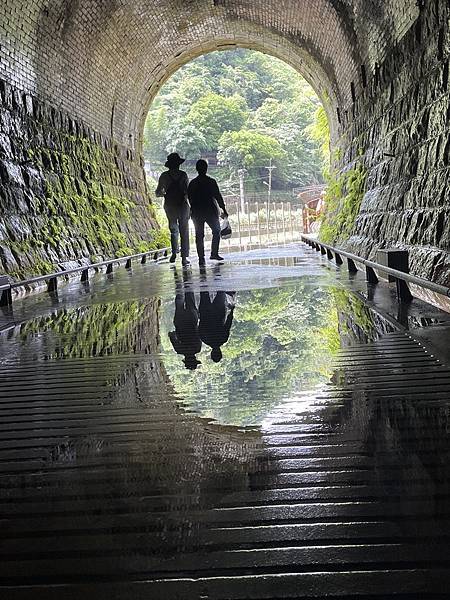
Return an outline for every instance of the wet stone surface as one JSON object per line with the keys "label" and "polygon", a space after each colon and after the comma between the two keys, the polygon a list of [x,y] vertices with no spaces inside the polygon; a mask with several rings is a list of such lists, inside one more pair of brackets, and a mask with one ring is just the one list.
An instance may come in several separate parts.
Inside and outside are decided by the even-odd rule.
{"label": "wet stone surface", "polygon": [[417,301],[400,312],[386,286],[368,291],[362,275],[352,277],[306,247],[291,247],[230,255],[225,264],[200,271],[195,263],[187,272],[167,264],[136,266],[132,272],[120,270],[110,277],[99,274],[87,284],[73,282],[60,288],[58,295],[42,294],[15,302],[14,312],[1,316],[6,327],[0,337],[0,594],[7,599],[144,598],[211,599],[344,597],[387,598],[445,597],[449,576],[449,422],[450,376],[442,341],[448,333],[449,315]]}

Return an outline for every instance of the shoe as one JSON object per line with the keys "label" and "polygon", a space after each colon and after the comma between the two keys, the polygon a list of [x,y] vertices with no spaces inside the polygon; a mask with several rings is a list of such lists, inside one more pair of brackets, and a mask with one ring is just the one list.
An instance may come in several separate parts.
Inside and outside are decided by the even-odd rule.
{"label": "shoe", "polygon": [[188,258],[187,257],[183,257],[182,260],[182,266],[185,267],[190,265],[191,264]]}
{"label": "shoe", "polygon": [[172,253],[172,255],[170,257],[169,261],[170,263],[174,263],[176,260],[176,254]]}
{"label": "shoe", "polygon": [[210,258],[211,260],[224,261],[224,258],[218,255],[211,255]]}

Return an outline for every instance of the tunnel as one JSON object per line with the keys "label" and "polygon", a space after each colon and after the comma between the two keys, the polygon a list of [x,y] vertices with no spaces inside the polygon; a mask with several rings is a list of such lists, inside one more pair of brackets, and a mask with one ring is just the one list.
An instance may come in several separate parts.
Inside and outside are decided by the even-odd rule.
{"label": "tunnel", "polygon": [[214,50],[238,47],[254,48],[282,59],[297,69],[314,88],[324,104],[329,118],[336,170],[352,169],[359,162],[367,171],[365,194],[359,213],[341,242],[367,257],[373,257],[378,248],[394,246],[409,250],[413,272],[444,284],[448,277],[448,220],[446,183],[448,160],[446,125],[448,106],[448,51],[447,6],[445,2],[318,0],[307,2],[237,2],[232,0],[169,2],[95,1],[51,2],[4,0],[1,9],[1,138],[2,214],[0,252],[3,271],[18,278],[110,256],[151,243],[155,222],[142,171],[142,132],[147,109],[161,85],[179,67],[192,58]]}
{"label": "tunnel", "polygon": [[[450,3],[443,0],[4,0],[0,1],[0,597],[9,600],[173,600],[310,600],[317,598],[360,600],[434,600],[448,598],[450,521],[449,517],[450,301],[449,120]],[[328,120],[330,149],[325,178],[313,186],[326,206],[310,232],[306,206],[293,213],[291,202],[271,203],[273,163],[262,162],[261,201],[244,203],[244,170],[235,179],[234,215],[218,211],[212,227],[221,245],[204,258],[192,232],[190,257],[162,243],[159,210],[145,153],[147,115],[166,84],[193,60],[233,50],[259,52],[294,68],[314,90],[314,110],[321,104]],[[199,164],[191,157],[190,176]]]}

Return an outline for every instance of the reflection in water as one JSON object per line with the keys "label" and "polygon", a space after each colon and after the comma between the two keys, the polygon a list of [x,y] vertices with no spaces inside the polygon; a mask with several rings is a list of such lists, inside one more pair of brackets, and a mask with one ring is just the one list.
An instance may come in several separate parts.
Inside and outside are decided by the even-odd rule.
{"label": "reflection in water", "polygon": [[[49,586],[32,597],[63,598],[66,586],[86,585],[79,597],[137,597],[132,582],[140,581],[139,594],[151,598],[295,597],[299,589],[305,596],[362,595],[375,583],[379,599],[394,591],[439,589],[430,566],[448,564],[448,395],[450,375],[446,369],[403,333],[389,333],[391,326],[366,308],[359,298],[341,290],[327,291],[306,277],[282,288],[228,293],[196,285],[187,277],[176,283],[175,319],[172,290],[164,297],[57,310],[13,330],[8,339],[0,338],[0,507],[2,514],[0,583]],[[90,581],[108,582],[110,592],[100,596],[90,587]],[[202,363],[187,371],[175,350]],[[211,350],[222,348],[223,360],[211,361]]]}
{"label": "reflection in water", "polygon": [[175,313],[173,321],[176,330],[168,333],[169,338],[175,351],[179,354],[184,355],[184,363],[186,368],[194,371],[201,362],[195,357],[201,350],[202,343],[199,336],[199,325],[198,327],[199,316],[194,293],[192,292],[186,292],[182,293],[178,292],[175,299]]}
{"label": "reflection in water", "polygon": [[174,269],[176,288],[174,323],[175,331],[169,331],[168,336],[176,353],[184,356],[183,362],[187,370],[196,370],[201,363],[196,356],[202,349],[202,342],[211,348],[210,358],[215,362],[220,362],[222,355],[221,346],[228,341],[233,318],[235,292],[218,291],[214,292],[204,291],[200,292],[200,300],[198,304],[191,286],[192,282],[189,271],[185,270],[181,280],[176,269]]}
{"label": "reflection in water", "polygon": [[[338,317],[333,295],[303,279],[294,285],[253,291],[241,291],[236,293],[203,291],[195,292],[195,301],[199,309],[199,338],[208,346],[198,353],[199,367],[195,373],[188,373],[175,355],[170,352],[170,345],[166,341],[171,334],[171,319],[172,303],[165,301],[162,306],[161,331],[164,362],[176,391],[182,401],[201,414],[223,423],[242,426],[258,426],[272,408],[281,402],[288,402],[301,391],[312,390],[330,379],[330,359],[339,348]],[[216,354],[213,350],[221,346],[222,351]]]}
{"label": "reflection in water", "polygon": [[200,340],[211,348],[211,358],[215,363],[220,362],[223,356],[221,346],[227,343],[230,335],[230,330],[232,325],[235,303],[235,292],[229,292],[219,291],[215,293],[212,300],[210,291],[200,292],[199,314],[200,314],[199,330]]}

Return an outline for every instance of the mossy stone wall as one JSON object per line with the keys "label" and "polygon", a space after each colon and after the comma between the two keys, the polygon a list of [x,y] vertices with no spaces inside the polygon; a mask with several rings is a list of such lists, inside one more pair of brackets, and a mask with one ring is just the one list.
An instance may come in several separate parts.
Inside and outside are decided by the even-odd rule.
{"label": "mossy stone wall", "polygon": [[157,245],[157,226],[145,183],[145,178],[140,157],[72,118],[68,114],[16,89],[0,79],[0,270],[17,278],[54,271],[77,265],[149,249]]}
{"label": "mossy stone wall", "polygon": [[[344,224],[350,227],[344,239],[335,230],[333,241],[365,257],[376,258],[377,249],[397,247],[408,250],[410,255],[410,267],[413,273],[450,286],[450,141],[450,96],[449,73],[450,49],[450,6],[448,2],[425,2],[422,7],[420,15],[405,36],[392,48],[384,61],[377,65],[373,76],[364,89],[360,89],[354,102],[341,116],[341,131],[338,143],[342,153],[339,157],[340,168],[346,171],[361,167],[367,174],[360,208],[353,222]],[[323,232],[328,233],[336,223],[332,213]]]}

